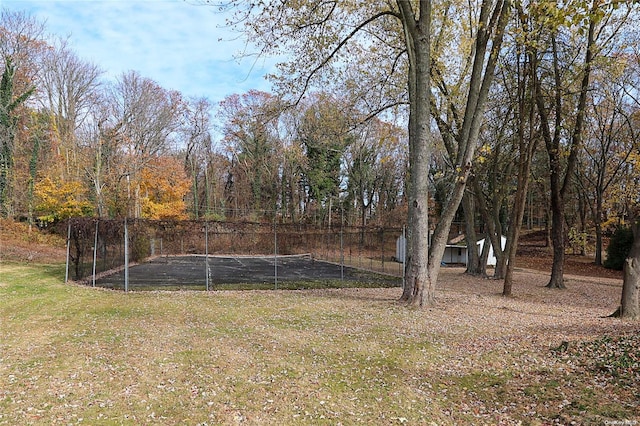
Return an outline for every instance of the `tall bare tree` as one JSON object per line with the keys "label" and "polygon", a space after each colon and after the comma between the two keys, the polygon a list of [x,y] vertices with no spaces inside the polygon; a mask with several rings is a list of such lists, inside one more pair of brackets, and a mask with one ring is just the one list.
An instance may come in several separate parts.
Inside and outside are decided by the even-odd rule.
{"label": "tall bare tree", "polygon": [[[294,94],[294,101],[300,99],[311,87],[341,81],[354,85],[353,93],[369,106],[372,115],[405,102],[408,106],[409,160],[408,220],[409,224],[407,280],[403,298],[409,305],[426,306],[435,304],[435,287],[451,221],[464,191],[486,96],[509,8],[509,2],[487,0],[481,3],[474,23],[473,64],[461,128],[458,161],[459,167],[456,191],[447,202],[447,206],[436,230],[430,256],[428,247],[429,233],[428,209],[429,189],[429,166],[432,150],[430,122],[431,118],[431,67],[432,2],[428,0],[414,1],[405,0],[337,3],[314,0],[309,2],[283,1],[247,5],[239,0],[226,3],[238,11],[236,22],[244,23],[251,39],[260,46],[262,54],[287,52],[289,60],[281,65],[277,81],[286,92]],[[374,94],[378,102],[368,102]]]}
{"label": "tall bare tree", "polygon": [[139,217],[141,212],[139,188],[139,174],[143,167],[158,156],[164,154],[173,149],[179,122],[178,117],[183,102],[179,93],[166,90],[150,79],[142,77],[136,71],[130,71],[122,74],[110,90],[109,97],[110,128],[117,131],[118,141],[122,150],[127,154],[118,181],[127,184],[127,207],[131,210],[127,213],[133,217]]}
{"label": "tall bare tree", "polygon": [[[531,177],[531,167],[540,139],[535,118],[535,105],[533,100],[531,78],[532,71],[535,67],[531,62],[524,43],[518,42],[516,36],[513,60],[512,79],[515,83],[512,89],[508,90],[511,100],[517,105],[513,110],[515,142],[517,157],[517,169],[516,190],[509,219],[510,225],[507,232],[507,240],[504,254],[495,269],[504,271],[504,275],[498,274],[504,278],[502,296],[511,296],[512,292],[516,262],[516,254],[523,221]],[[519,23],[520,27],[528,28],[529,23],[524,13],[518,8]]]}
{"label": "tall bare tree", "polygon": [[573,184],[578,157],[583,145],[587,107],[592,74],[596,59],[615,40],[635,6],[631,4],[612,4],[597,0],[591,3],[573,2],[568,4],[542,3],[529,4],[528,14],[535,20],[531,30],[536,33],[535,43],[528,45],[532,63],[537,65],[533,74],[534,96],[541,125],[541,131],[549,161],[549,177],[551,196],[553,263],[550,280],[547,286],[551,288],[566,288],[563,279],[565,248],[565,199]]}
{"label": "tall bare tree", "polygon": [[279,194],[278,182],[280,163],[281,142],[277,130],[281,108],[279,98],[265,92],[253,90],[243,95],[230,95],[221,102],[218,114],[222,121],[223,143],[231,162],[227,183],[227,198],[230,204],[237,208],[237,213],[243,215],[258,211],[272,213],[275,209]]}
{"label": "tall bare tree", "polygon": [[603,235],[602,225],[606,218],[606,198],[617,198],[609,189],[621,187],[624,173],[620,173],[628,166],[630,158],[640,144],[640,131],[633,117],[638,113],[632,97],[627,95],[627,91],[633,86],[633,80],[638,81],[639,71],[627,55],[617,54],[616,60],[596,71],[593,91],[588,112],[590,119],[587,125],[583,155],[579,157],[579,166],[577,170],[577,181],[580,191],[584,194],[593,219],[596,237],[595,254],[595,265],[602,265]]}
{"label": "tall bare tree", "polygon": [[68,46],[66,41],[62,40],[54,47],[48,50],[43,56],[42,66],[39,79],[42,95],[41,102],[46,110],[51,111],[53,120],[53,129],[58,141],[57,153],[64,161],[61,172],[63,179],[80,180],[85,161],[76,142],[76,132],[94,106],[100,89],[102,72],[96,65],[81,60]]}
{"label": "tall bare tree", "polygon": [[[358,128],[354,133],[354,140],[347,149],[345,163],[347,183],[345,201],[348,216],[352,209],[359,215],[361,227],[365,225],[369,219],[377,219],[383,222],[390,216],[397,207],[403,194],[402,182],[405,165],[404,137],[406,133],[396,126],[374,118]],[[395,223],[393,217],[386,223]]]}
{"label": "tall bare tree", "polygon": [[213,145],[211,137],[212,124],[211,119],[212,104],[205,97],[188,100],[183,111],[184,117],[181,129],[185,147],[185,168],[191,177],[192,185],[191,195],[192,199],[192,214],[195,219],[199,218],[202,214],[206,215],[211,207],[210,190],[208,175],[208,161],[212,153]]}

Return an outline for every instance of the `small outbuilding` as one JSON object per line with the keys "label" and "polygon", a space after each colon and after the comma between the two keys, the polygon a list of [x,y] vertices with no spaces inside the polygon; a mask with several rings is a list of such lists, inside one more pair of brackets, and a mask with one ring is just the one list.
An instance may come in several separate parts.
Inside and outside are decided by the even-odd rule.
{"label": "small outbuilding", "polygon": [[[445,264],[463,264],[466,266],[468,262],[468,255],[467,246],[458,243],[446,244],[442,262]],[[396,260],[402,263],[405,261],[406,249],[406,239],[404,236],[400,236],[396,242]],[[497,262],[492,245],[489,249],[489,254],[487,260],[487,266],[495,266]],[[477,242],[478,255],[482,252],[485,241],[484,239]],[[501,235],[501,244],[503,251],[506,245],[506,237]]]}

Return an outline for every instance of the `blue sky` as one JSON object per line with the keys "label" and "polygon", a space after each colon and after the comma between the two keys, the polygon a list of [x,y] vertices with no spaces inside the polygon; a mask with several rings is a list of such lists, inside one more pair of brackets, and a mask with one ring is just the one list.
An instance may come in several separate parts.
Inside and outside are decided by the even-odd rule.
{"label": "blue sky", "polygon": [[251,89],[270,91],[271,86],[263,77],[268,72],[273,72],[274,59],[236,58],[239,52],[247,50],[245,42],[238,34],[225,27],[226,16],[218,12],[214,7],[200,5],[194,0],[0,0],[0,7],[13,11],[24,11],[45,22],[47,33],[64,38],[69,37],[70,45],[80,58],[96,64],[106,71],[106,77],[111,80],[125,71],[136,70],[143,76],[154,80],[167,89],[178,90],[186,96],[204,96],[216,103],[232,93],[244,93]]}

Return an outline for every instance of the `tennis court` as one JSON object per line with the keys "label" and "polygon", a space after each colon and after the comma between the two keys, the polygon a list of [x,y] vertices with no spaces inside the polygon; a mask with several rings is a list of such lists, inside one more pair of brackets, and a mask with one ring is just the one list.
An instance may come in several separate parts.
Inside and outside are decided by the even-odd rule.
{"label": "tennis court", "polygon": [[[333,286],[338,286],[342,282],[353,287],[355,282],[368,286],[401,286],[401,278],[372,272],[314,259],[311,255],[279,256],[219,256],[185,255],[183,256],[162,256],[153,258],[144,263],[130,266],[128,270],[128,290],[197,289],[253,288],[283,288],[288,287],[287,283],[298,283],[297,288],[306,284],[331,282]],[[94,285],[107,288],[125,289],[125,270],[119,271],[96,278]]]}

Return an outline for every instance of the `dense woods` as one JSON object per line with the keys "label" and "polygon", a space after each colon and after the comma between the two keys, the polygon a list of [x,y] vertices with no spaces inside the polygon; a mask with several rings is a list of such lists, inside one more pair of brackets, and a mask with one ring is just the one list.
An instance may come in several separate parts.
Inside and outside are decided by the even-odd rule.
{"label": "dense woods", "polygon": [[404,220],[403,194],[406,169],[406,130],[391,120],[369,119],[335,93],[314,92],[292,109],[277,95],[255,91],[229,96],[217,105],[205,98],[187,99],[180,93],[164,88],[133,70],[120,75],[113,81],[104,78],[104,71],[74,54],[63,40],[43,38],[44,26],[26,14],[2,13],[2,171],[0,178],[2,216],[44,225],[76,216],[121,217],[167,219],[207,218],[222,220],[270,220],[277,215],[280,221],[325,223],[337,215],[352,224],[398,223]]}
{"label": "dense woods", "polygon": [[[77,56],[64,40],[46,34],[46,25],[27,15],[2,11],[0,26],[0,215],[43,226],[71,217],[243,220],[317,224],[394,225],[422,220],[438,242],[458,232],[466,234],[468,246],[485,237],[494,246],[498,262],[494,275],[504,280],[504,295],[510,295],[518,234],[523,227],[545,229],[556,259],[549,287],[563,287],[562,268],[566,251],[595,253],[595,262],[601,265],[605,239],[617,229],[635,223],[640,203],[640,55],[637,4],[622,2],[571,2],[561,8],[552,2],[486,2],[467,3],[393,2],[379,1],[330,7],[323,2],[282,2],[276,5],[246,7],[240,2],[226,2],[232,18],[266,54],[288,51],[291,58],[274,78],[274,93],[253,91],[231,95],[216,105],[206,98],[187,98],[131,70],[111,80],[95,65]],[[469,273],[485,274],[480,252],[469,265]],[[426,67],[414,58],[420,43],[426,43]],[[438,252],[429,262],[435,282],[439,265]],[[507,236],[506,248],[498,243],[501,234]],[[426,203],[414,212],[417,199]],[[421,81],[431,88],[421,93]]]}

